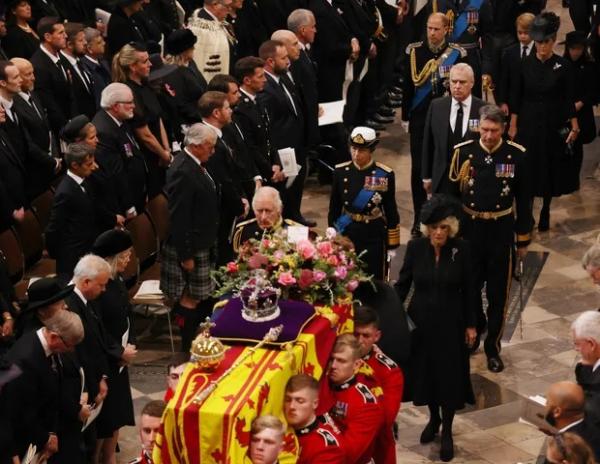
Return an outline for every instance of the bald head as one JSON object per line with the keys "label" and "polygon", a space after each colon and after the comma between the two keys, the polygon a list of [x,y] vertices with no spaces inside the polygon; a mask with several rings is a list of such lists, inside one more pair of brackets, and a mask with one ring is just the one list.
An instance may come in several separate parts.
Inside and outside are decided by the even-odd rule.
{"label": "bald head", "polygon": [[280,42],[284,44],[288,52],[288,55],[291,62],[295,61],[299,58],[300,54],[300,46],[298,37],[292,31],[280,29],[272,33],[271,40],[275,40]]}
{"label": "bald head", "polygon": [[31,62],[23,58],[15,57],[10,60],[11,63],[16,66],[22,79],[21,90],[25,92],[29,92],[33,90],[34,86],[35,80],[34,70]]}
{"label": "bald head", "polygon": [[583,411],[585,399],[583,389],[576,383],[569,381],[560,381],[562,382],[557,382],[551,385],[547,393],[547,401],[552,402],[554,406],[560,407],[564,409],[575,411]]}

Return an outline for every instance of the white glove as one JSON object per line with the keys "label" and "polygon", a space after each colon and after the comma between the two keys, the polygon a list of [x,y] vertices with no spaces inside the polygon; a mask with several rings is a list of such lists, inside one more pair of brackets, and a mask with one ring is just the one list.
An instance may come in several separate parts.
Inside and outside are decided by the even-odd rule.
{"label": "white glove", "polygon": [[388,250],[387,253],[387,257],[388,261],[390,261],[394,259],[396,255],[396,251],[394,250]]}
{"label": "white glove", "polygon": [[403,130],[407,133],[409,132],[409,122],[407,121],[401,121],[400,123]]}

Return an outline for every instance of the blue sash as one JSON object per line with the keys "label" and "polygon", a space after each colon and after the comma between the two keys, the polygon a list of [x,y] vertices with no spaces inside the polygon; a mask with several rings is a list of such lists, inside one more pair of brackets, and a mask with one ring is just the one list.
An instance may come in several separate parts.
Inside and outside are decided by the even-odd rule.
{"label": "blue sash", "polygon": [[467,6],[467,9],[460,14],[456,19],[454,23],[454,27],[451,39],[452,42],[458,43],[458,39],[463,35],[468,26],[468,9],[470,8],[479,11],[480,8],[484,0],[470,0]]}
{"label": "blue sash", "polygon": [[[416,88],[415,94],[413,98],[410,110],[414,110],[432,91],[432,87],[431,80],[428,78],[425,83],[421,86]],[[445,66],[451,67],[456,61],[460,55],[459,51],[453,48],[452,51],[446,59],[440,65]],[[433,72],[439,72],[439,65],[438,68]]]}
{"label": "blue sash", "polygon": [[[353,201],[352,206],[355,210],[362,211],[366,206],[376,192],[363,188],[357,195]],[[337,219],[334,225],[337,231],[341,234],[345,229],[352,221],[351,217],[348,213],[344,213]],[[386,177],[386,172],[382,169],[377,167],[375,171],[374,177],[378,178],[382,178]]]}

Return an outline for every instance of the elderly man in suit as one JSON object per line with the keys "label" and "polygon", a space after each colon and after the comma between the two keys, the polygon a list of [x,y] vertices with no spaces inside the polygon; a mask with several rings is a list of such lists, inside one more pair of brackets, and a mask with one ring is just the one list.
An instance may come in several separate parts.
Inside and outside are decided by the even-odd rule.
{"label": "elderly man in suit", "polygon": [[96,100],[96,103],[99,107],[102,90],[112,82],[110,66],[104,58],[106,47],[106,42],[100,31],[96,28],[86,27],[84,31],[86,43],[86,50],[85,55],[80,60],[83,67],[92,77],[94,95]]}
{"label": "elderly man in suit", "polygon": [[216,244],[219,227],[220,205],[219,185],[206,168],[206,164],[214,152],[217,141],[217,132],[207,125],[198,123],[189,128],[184,139],[184,149],[177,156],[167,172],[167,180],[165,190],[168,197],[170,232],[162,250],[161,289],[170,300],[174,301],[173,311],[177,313],[180,319],[183,352],[189,350],[199,322],[212,313],[212,301],[211,296],[214,290],[214,283],[209,273],[215,267]]}
{"label": "elderly man in suit", "polygon": [[472,69],[468,64],[458,63],[450,69],[450,96],[434,99],[431,103],[427,112],[423,136],[422,169],[423,186],[427,194],[438,193],[446,193],[458,196],[457,188],[449,181],[448,172],[454,145],[477,138],[477,131],[479,123],[479,109],[485,105],[484,101],[471,95],[474,82],[474,74]]}
{"label": "elderly man in suit", "polygon": [[102,187],[103,195],[108,207],[116,214],[131,217],[144,211],[147,194],[147,169],[144,157],[128,121],[133,117],[135,105],[131,89],[123,83],[111,83],[102,91],[100,104],[102,109],[96,113],[93,123],[97,130],[98,144],[96,148],[95,158],[99,168],[94,172],[93,177]]}
{"label": "elderly man in suit", "polygon": [[113,227],[118,224],[123,226],[124,218],[110,213],[101,202],[96,201],[96,197],[92,186],[86,180],[97,168],[93,150],[86,143],[73,143],[68,146],[65,156],[65,161],[68,167],[67,173],[56,190],[48,224],[45,231],[46,245],[50,256],[56,259],[57,275],[68,282],[78,259],[90,250],[97,236],[103,231]]}

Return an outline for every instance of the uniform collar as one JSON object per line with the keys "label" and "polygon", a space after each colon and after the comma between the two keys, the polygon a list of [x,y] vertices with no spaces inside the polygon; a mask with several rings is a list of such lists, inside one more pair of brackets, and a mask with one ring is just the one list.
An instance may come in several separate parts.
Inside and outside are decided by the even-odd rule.
{"label": "uniform collar", "polygon": [[353,161],[352,160],[352,164],[356,167],[356,169],[360,171],[364,171],[370,169],[374,164],[375,162],[372,158],[371,160],[365,167],[361,168]]}
{"label": "uniform collar", "polygon": [[312,423],[302,428],[295,431],[295,432],[297,436],[301,436],[306,435],[318,428],[320,423],[319,418],[320,417],[316,416]]}
{"label": "uniform collar", "polygon": [[446,40],[443,40],[441,44],[437,46],[433,46],[429,41],[425,42],[427,43],[427,46],[432,53],[438,53],[444,50],[447,46]]}
{"label": "uniform collar", "polygon": [[480,147],[487,153],[489,154],[493,154],[495,152],[500,148],[503,143],[503,139],[502,138],[499,142],[493,149],[489,150],[484,146],[480,138],[479,143]]}
{"label": "uniform collar", "polygon": [[346,390],[355,384],[357,380],[355,375],[354,374],[351,378],[344,382],[338,385],[333,385],[331,386],[334,391],[341,391]]}

